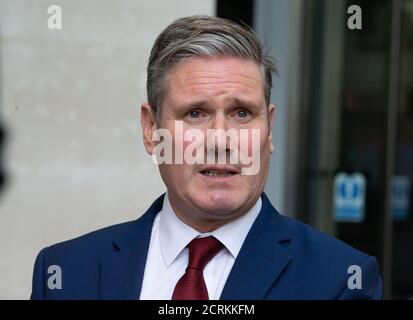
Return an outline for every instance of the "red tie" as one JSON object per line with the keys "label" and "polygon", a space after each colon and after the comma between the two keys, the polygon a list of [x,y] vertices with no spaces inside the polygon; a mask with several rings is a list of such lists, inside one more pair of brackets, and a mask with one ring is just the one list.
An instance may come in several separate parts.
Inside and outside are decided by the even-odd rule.
{"label": "red tie", "polygon": [[206,265],[223,247],[222,243],[210,235],[209,237],[197,238],[191,241],[188,246],[189,250],[189,259],[185,274],[179,280],[176,285],[172,296],[172,300],[208,300],[209,298],[207,289],[203,275],[203,270]]}

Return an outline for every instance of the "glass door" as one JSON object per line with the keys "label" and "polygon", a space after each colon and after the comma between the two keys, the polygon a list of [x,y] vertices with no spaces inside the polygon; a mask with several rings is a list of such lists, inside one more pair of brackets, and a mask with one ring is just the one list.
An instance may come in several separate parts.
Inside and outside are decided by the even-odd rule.
{"label": "glass door", "polygon": [[397,102],[396,119],[396,136],[394,170],[392,194],[393,239],[392,244],[392,293],[394,298],[409,299],[413,299],[413,217],[411,196],[412,192],[413,170],[413,57],[413,0],[405,0],[401,2],[400,10],[401,8],[400,18],[399,65],[398,86],[396,94]]}
{"label": "glass door", "polygon": [[[305,42],[303,80],[305,96],[302,107],[301,120],[303,130],[299,169],[301,185],[297,201],[301,207],[302,219],[367,253],[376,256],[380,265],[384,287],[384,298],[413,298],[413,229],[412,196],[413,182],[413,52],[413,0],[369,0],[346,1],[308,0]],[[360,176],[364,178],[365,188],[362,210],[358,219],[346,220],[337,216],[337,208],[335,179],[339,173],[349,177]],[[347,26],[347,8],[351,5],[358,5],[362,11],[362,29],[351,30]]]}

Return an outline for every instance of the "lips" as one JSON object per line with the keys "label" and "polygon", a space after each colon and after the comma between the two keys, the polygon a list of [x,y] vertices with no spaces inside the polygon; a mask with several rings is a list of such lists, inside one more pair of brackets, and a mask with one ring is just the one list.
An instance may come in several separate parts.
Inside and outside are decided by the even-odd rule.
{"label": "lips", "polygon": [[209,166],[201,169],[199,172],[205,176],[212,177],[227,177],[235,175],[239,173],[239,169],[229,166]]}

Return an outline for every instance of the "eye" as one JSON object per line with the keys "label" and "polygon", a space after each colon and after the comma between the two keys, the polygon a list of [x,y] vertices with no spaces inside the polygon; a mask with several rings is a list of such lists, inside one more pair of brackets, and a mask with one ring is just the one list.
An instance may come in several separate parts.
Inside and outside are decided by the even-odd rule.
{"label": "eye", "polygon": [[244,109],[241,109],[237,111],[236,115],[240,118],[245,118],[249,116],[250,114],[250,112]]}
{"label": "eye", "polygon": [[201,110],[197,109],[193,109],[185,113],[185,117],[186,121],[191,122],[197,122],[201,121],[205,116],[205,113]]}
{"label": "eye", "polygon": [[193,110],[189,112],[188,115],[191,118],[199,118],[201,115],[200,111],[196,110]]}

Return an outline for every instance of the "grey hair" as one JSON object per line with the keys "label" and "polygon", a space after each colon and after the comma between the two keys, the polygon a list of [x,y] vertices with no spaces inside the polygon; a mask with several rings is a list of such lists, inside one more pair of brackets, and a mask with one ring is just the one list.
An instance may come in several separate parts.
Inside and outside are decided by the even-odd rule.
{"label": "grey hair", "polygon": [[227,57],[237,57],[254,61],[258,64],[263,76],[265,102],[268,106],[270,102],[270,94],[272,86],[272,73],[277,73],[276,65],[271,57],[265,52],[261,43],[252,29],[245,25],[238,24],[230,20],[214,17],[198,15],[177,19],[161,32],[157,38],[152,48],[147,69],[147,88],[148,102],[156,111],[157,120],[159,120],[161,108],[166,91],[166,80],[172,68],[178,64],[191,58],[198,57],[220,56]]}

